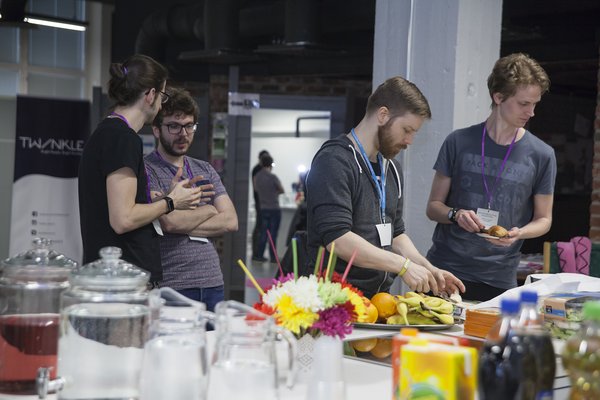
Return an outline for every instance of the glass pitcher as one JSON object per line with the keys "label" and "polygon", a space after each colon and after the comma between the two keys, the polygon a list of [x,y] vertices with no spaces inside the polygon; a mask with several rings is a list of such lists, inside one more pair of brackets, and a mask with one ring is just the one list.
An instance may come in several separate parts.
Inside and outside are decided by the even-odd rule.
{"label": "glass pitcher", "polygon": [[50,367],[56,369],[58,335],[59,301],[60,295],[68,286],[68,278],[71,270],[77,263],[50,248],[51,241],[43,238],[35,238],[32,249],[1,262],[2,274],[0,278],[0,393],[27,394],[35,394],[36,373],[39,367]]}
{"label": "glass pitcher", "polygon": [[43,399],[49,391],[58,390],[58,399],[133,399],[139,397],[139,376],[142,364],[143,350],[147,337],[151,314],[146,286],[149,279],[149,273],[121,259],[121,249],[114,247],[105,247],[100,250],[101,259],[74,269],[70,277],[71,287],[61,295],[61,303],[57,372],[60,378],[50,381],[48,369],[39,369],[38,374],[38,396]]}
{"label": "glass pitcher", "polygon": [[277,359],[275,349],[276,338],[281,338],[288,342],[289,359],[287,378],[287,386],[292,388],[295,372],[296,346],[296,340],[290,332],[276,325],[274,319],[244,304],[233,301],[225,301],[217,304],[215,309],[216,319],[216,338],[215,349],[210,371],[208,390],[208,399],[265,400],[279,400]]}
{"label": "glass pitcher", "polygon": [[214,321],[214,314],[205,310],[205,304],[194,301],[178,293],[172,289],[166,287],[150,291],[150,303],[154,315],[158,314],[159,318],[154,318],[150,327],[150,337],[145,346],[140,382],[140,400],[205,400],[208,375],[206,336],[206,321]]}

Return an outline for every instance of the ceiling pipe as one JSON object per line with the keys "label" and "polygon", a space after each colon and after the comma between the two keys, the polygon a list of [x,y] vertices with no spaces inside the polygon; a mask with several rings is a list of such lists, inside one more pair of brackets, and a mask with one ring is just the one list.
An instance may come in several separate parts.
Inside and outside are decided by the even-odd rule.
{"label": "ceiling pipe", "polygon": [[318,43],[319,31],[318,5],[316,0],[306,0],[302,1],[294,0],[285,0],[285,44],[312,43]]}
{"label": "ceiling pipe", "polygon": [[239,49],[239,0],[205,0],[204,5],[204,46],[205,50],[233,49]]}
{"label": "ceiling pipe", "polygon": [[165,61],[167,45],[172,38],[181,39],[204,39],[203,26],[203,4],[191,6],[175,4],[156,11],[149,15],[144,21],[136,38],[135,48],[135,52],[147,55],[159,61]]}

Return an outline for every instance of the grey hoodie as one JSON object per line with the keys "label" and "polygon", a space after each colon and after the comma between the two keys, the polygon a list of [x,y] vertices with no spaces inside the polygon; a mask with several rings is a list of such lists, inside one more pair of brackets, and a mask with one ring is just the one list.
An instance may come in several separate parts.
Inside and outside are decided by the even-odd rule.
{"label": "grey hoodie", "polygon": [[[355,150],[351,141],[343,134],[324,143],[313,159],[310,171],[307,177],[307,213],[308,255],[309,265],[314,266],[317,256],[319,246],[324,246],[350,231],[358,235],[377,247],[391,251],[391,246],[381,247],[376,225],[381,223],[380,203],[376,187],[369,170],[359,151]],[[395,160],[384,160],[384,167],[386,171],[386,222],[392,223],[392,239],[405,231],[402,216],[403,199],[402,194],[403,177],[400,164]],[[347,280],[361,290],[367,298],[380,291],[388,291],[396,274],[361,267],[355,263],[349,273]],[[342,275],[346,267],[346,262],[338,258],[336,271]],[[374,172],[379,176],[378,168]]]}

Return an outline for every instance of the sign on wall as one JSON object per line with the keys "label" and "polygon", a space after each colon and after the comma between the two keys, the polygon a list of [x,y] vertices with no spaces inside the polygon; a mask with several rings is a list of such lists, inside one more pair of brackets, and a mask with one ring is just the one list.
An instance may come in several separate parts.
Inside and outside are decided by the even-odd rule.
{"label": "sign on wall", "polygon": [[33,238],[42,237],[52,240],[52,248],[77,261],[82,260],[82,249],[79,220],[77,176],[79,163],[85,142],[90,130],[90,104],[86,101],[46,99],[23,96],[17,96],[17,107],[15,154],[15,161],[11,219],[10,254],[14,255],[29,249]]}

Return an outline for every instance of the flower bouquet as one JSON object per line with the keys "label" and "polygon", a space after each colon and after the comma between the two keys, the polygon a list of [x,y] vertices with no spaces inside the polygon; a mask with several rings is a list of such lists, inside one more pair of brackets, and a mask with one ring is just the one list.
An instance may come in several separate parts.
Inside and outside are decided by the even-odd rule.
{"label": "flower bouquet", "polygon": [[[362,292],[345,281],[349,269],[356,254],[352,255],[343,277],[334,272],[332,267],[335,263],[334,247],[332,247],[326,271],[322,271],[324,255],[323,248],[319,249],[318,262],[313,274],[306,276],[298,276],[297,270],[296,239],[292,240],[294,258],[294,273],[284,275],[280,265],[280,277],[273,280],[273,285],[264,291],[256,284],[258,290],[261,295],[261,301],[255,304],[254,308],[268,315],[272,315],[278,324],[292,332],[298,339],[307,334],[315,338],[323,335],[335,337],[342,339],[352,332],[352,323],[364,320],[367,309]],[[244,265],[245,272],[249,274]]]}

